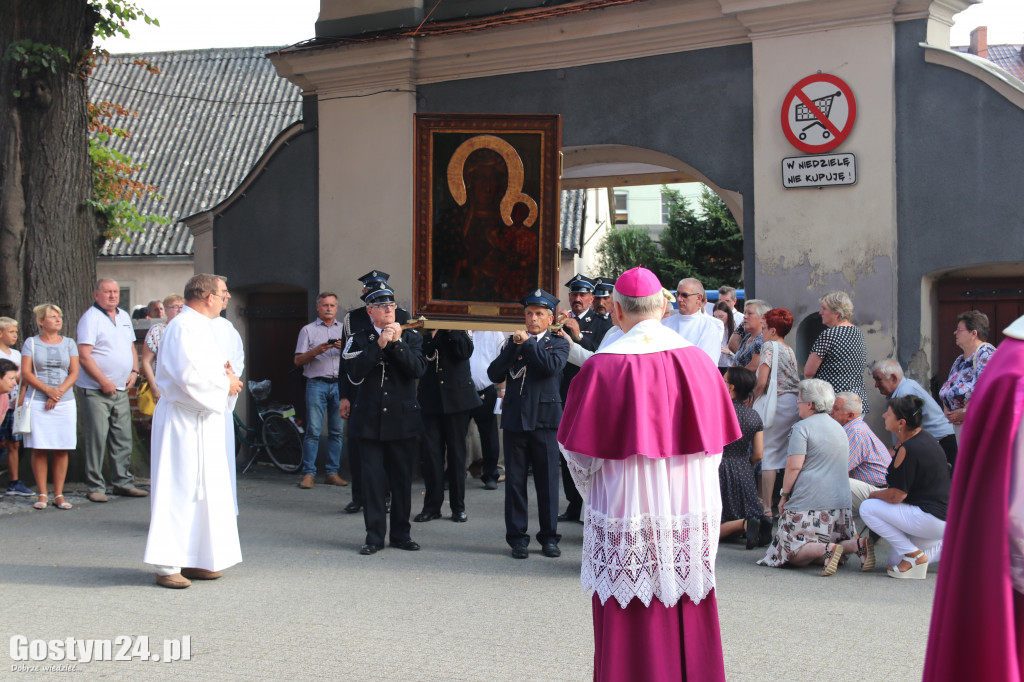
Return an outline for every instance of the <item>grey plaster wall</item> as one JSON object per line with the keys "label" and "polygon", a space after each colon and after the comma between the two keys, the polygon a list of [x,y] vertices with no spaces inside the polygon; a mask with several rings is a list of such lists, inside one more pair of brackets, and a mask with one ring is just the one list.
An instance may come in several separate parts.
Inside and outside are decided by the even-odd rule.
{"label": "grey plaster wall", "polygon": [[921,278],[930,272],[947,267],[997,262],[1019,262],[1024,254],[1024,112],[976,78],[950,68],[926,63],[919,43],[925,40],[925,21],[915,21],[896,24],[896,140],[898,248],[898,357],[905,367],[921,344]]}
{"label": "grey plaster wall", "polygon": [[261,174],[248,189],[244,198],[234,203],[215,221],[214,240],[216,272],[227,276],[232,289],[261,285],[285,284],[306,289],[312,309],[318,290],[319,257],[318,216],[318,159],[317,132],[308,128],[272,156]]}
{"label": "grey plaster wall", "polygon": [[[601,64],[424,85],[418,89],[418,111],[425,113],[561,113],[563,146],[610,144],[628,145],[667,153],[695,167],[721,188],[739,192],[744,198],[744,238],[745,262],[754,263],[753,137],[753,78],[751,45],[739,45]],[[751,298],[756,290],[753,268],[747,267],[744,285]]]}

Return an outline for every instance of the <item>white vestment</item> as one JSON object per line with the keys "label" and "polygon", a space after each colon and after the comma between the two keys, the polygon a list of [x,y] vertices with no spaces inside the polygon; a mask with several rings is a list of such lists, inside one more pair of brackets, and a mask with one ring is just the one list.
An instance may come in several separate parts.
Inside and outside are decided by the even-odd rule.
{"label": "white vestment", "polygon": [[161,342],[156,382],[161,395],[153,417],[151,449],[152,470],[151,520],[144,562],[161,566],[190,567],[218,571],[241,562],[241,556],[226,453],[224,420],[230,384],[224,365],[228,358],[222,352],[210,319],[187,306],[168,325]]}
{"label": "white vestment", "polygon": [[[244,370],[244,350],[242,340],[238,332],[230,321],[226,318],[218,316],[212,320],[214,332],[221,350],[231,364],[233,371],[237,377],[241,378]],[[232,416],[238,398],[238,394],[229,396],[225,416],[225,432],[226,450],[228,458],[232,492],[236,516],[238,513],[236,475],[237,468],[235,444],[234,423]]]}
{"label": "white vestment", "polygon": [[693,315],[673,314],[662,320],[662,324],[675,331],[686,340],[702,349],[717,366],[721,353],[722,341],[724,333],[724,323],[713,316],[699,312]]}

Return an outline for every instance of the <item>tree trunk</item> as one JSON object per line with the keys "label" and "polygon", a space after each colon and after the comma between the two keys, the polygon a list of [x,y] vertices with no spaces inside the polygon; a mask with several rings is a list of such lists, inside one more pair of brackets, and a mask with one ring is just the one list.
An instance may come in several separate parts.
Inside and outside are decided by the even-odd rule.
{"label": "tree trunk", "polygon": [[[17,63],[0,61],[0,315],[18,319],[24,338],[37,331],[32,308],[41,303],[55,303],[65,311],[65,333],[74,337],[76,320],[92,302],[96,255],[102,239],[100,225],[94,211],[84,203],[92,197],[92,179],[88,153],[87,84],[75,71],[80,56],[91,47],[96,15],[86,0],[0,0],[0,50],[14,41],[26,39],[64,49],[72,63],[59,63],[56,74],[46,71],[21,79]],[[14,90],[22,90],[23,96],[15,99]]]}

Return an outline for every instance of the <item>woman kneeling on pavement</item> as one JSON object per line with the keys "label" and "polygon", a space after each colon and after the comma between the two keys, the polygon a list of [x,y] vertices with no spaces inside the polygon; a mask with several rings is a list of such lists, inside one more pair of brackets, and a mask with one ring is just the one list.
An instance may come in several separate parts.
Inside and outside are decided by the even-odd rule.
{"label": "woman kneeling on pavement", "polygon": [[779,528],[766,554],[758,564],[777,568],[786,565],[803,566],[819,562],[824,564],[821,576],[834,575],[844,552],[855,552],[860,556],[863,570],[870,570],[874,563],[873,549],[868,541],[857,539],[851,511],[851,499],[847,470],[849,447],[844,429],[829,416],[835,397],[831,384],[817,379],[800,381],[798,388],[798,407],[801,420],[793,427],[781,492]]}
{"label": "woman kneeling on pavement", "polygon": [[908,395],[893,399],[884,415],[885,428],[897,437],[896,449],[887,474],[887,488],[873,492],[860,506],[860,515],[867,526],[891,544],[887,572],[890,577],[906,579],[925,579],[929,563],[937,563],[940,555],[950,492],[949,470],[944,451],[935,438],[922,429],[924,403],[918,396]]}
{"label": "woman kneeling on pavement", "polygon": [[[719,472],[722,512],[720,539],[725,539],[743,530],[747,549],[752,549],[757,545],[762,525],[761,505],[755,485],[754,467],[763,457],[763,430],[761,416],[746,404],[755,386],[756,378],[752,371],[741,367],[731,367],[726,371],[725,380],[742,433],[741,438],[725,446]],[[768,519],[766,533],[770,533],[771,523]]]}

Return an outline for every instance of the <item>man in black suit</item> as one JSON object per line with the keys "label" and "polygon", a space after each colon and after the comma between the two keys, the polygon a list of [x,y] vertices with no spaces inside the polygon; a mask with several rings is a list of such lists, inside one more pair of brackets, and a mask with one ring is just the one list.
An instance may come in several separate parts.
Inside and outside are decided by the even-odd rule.
{"label": "man in black suit", "polygon": [[506,475],[505,519],[506,525],[506,540],[512,549],[512,557],[519,559],[528,558],[527,469],[532,466],[540,527],[537,539],[545,556],[558,558],[560,536],[557,532],[559,451],[555,436],[563,410],[559,390],[561,373],[567,362],[569,346],[566,340],[548,330],[553,321],[558,299],[541,288],[523,298],[526,330],[518,330],[508,339],[497,357],[488,367],[488,376],[494,383],[507,382],[502,411]]}
{"label": "man in black suit", "polygon": [[[363,501],[361,471],[357,439],[346,437],[351,482],[352,500],[342,509],[346,513],[357,513],[363,509]],[[348,311],[342,321],[343,331],[341,347],[345,348],[353,334],[360,331],[373,331],[373,326],[366,307],[362,306]],[[351,402],[355,395],[355,389],[345,377],[343,372],[339,372],[340,413],[343,419],[349,419],[351,411]],[[364,296],[380,283],[388,284],[389,274],[379,270],[373,270],[357,279],[362,282],[361,297]],[[395,321],[402,325],[410,319],[409,313],[398,307],[395,311]],[[350,436],[353,427],[349,423],[347,436]]]}
{"label": "man in black suit", "polygon": [[344,350],[346,375],[355,389],[355,398],[352,404],[351,434],[358,444],[361,461],[366,539],[359,552],[367,556],[383,548],[386,525],[386,496],[389,488],[392,494],[390,541],[392,547],[412,551],[421,548],[410,538],[411,485],[416,456],[416,438],[422,431],[420,408],[416,396],[416,380],[423,375],[427,365],[422,350],[422,338],[416,330],[403,330],[395,320],[396,305],[393,292],[382,282],[377,282],[363,297],[372,327],[352,334]]}
{"label": "man in black suit", "polygon": [[[604,319],[590,308],[596,296],[596,281],[581,274],[577,274],[564,285],[569,288],[570,310],[559,312],[559,320],[563,325],[562,334],[570,335],[573,342],[590,351],[596,351],[604,334],[611,325],[604,326]],[[581,524],[582,499],[571,477],[565,459],[559,458],[562,480],[562,488],[568,503],[565,512],[558,516],[558,521],[573,521]],[[568,392],[570,383],[580,370],[576,365],[568,364],[563,371],[560,386],[561,399],[564,404]]]}
{"label": "man in black suit", "polygon": [[441,518],[441,508],[444,498],[445,463],[447,463],[449,487],[449,503],[452,513],[452,521],[465,523],[466,438],[471,412],[482,403],[473,383],[469,361],[473,351],[473,342],[468,332],[459,330],[435,330],[424,338],[423,351],[428,367],[419,384],[418,393],[424,424],[424,436],[422,440],[422,468],[426,489],[423,511],[414,518],[415,523]]}

